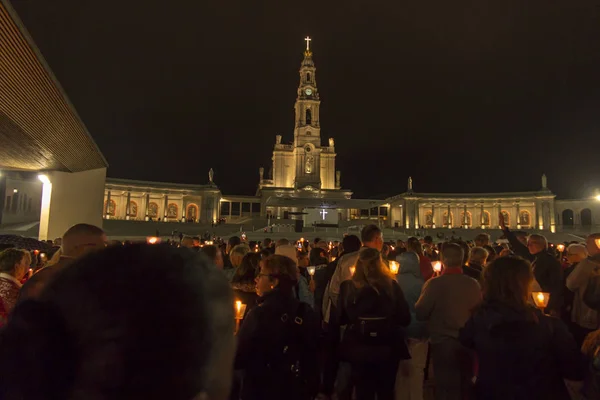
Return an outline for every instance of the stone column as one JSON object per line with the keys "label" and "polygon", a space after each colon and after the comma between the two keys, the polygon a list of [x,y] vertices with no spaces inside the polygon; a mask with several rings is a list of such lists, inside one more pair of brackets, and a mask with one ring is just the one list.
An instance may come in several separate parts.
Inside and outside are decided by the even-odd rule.
{"label": "stone column", "polygon": [[[496,217],[496,218],[500,218],[498,217],[499,215],[502,211],[502,207],[501,203],[497,203],[497,212],[495,213]],[[499,226],[500,224],[498,220],[498,222],[498,227],[501,227]]]}
{"label": "stone column", "polygon": [[520,211],[520,204],[518,201],[516,204],[516,217],[517,229],[521,229]]}
{"label": "stone column", "polygon": [[414,211],[415,225],[415,229],[419,229],[420,225],[419,217],[420,207],[419,203],[417,200],[414,204]]}
{"label": "stone column", "polygon": [[240,218],[242,217],[243,209],[243,204],[241,201],[239,204],[240,208],[240,212],[239,216]]}
{"label": "stone column", "polygon": [[554,233],[556,232],[556,222],[555,203],[553,198],[549,203],[550,213],[550,227],[549,227],[551,232]]}
{"label": "stone column", "polygon": [[145,220],[148,221],[149,221],[149,211],[150,195],[148,192],[146,195],[145,213]]}
{"label": "stone column", "polygon": [[435,223],[435,204],[432,204],[431,213],[432,211],[432,227],[434,230],[436,226]]}
{"label": "stone column", "polygon": [[[485,227],[484,214],[484,203],[482,202],[480,209],[480,224],[482,228]],[[489,222],[491,225],[491,220]]]}
{"label": "stone column", "polygon": [[131,209],[130,211],[131,205],[131,192],[129,191],[127,192],[126,209],[126,220],[128,220],[130,219]]}
{"label": "stone column", "polygon": [[452,228],[451,217],[451,206],[452,205],[448,204],[447,211],[447,228]]}
{"label": "stone column", "polygon": [[163,221],[166,222],[167,220],[167,216],[168,200],[168,196],[166,193],[164,196],[164,210],[163,215],[164,213],[164,217]]}
{"label": "stone column", "polygon": [[463,217],[463,226],[464,228],[468,228],[468,220],[467,209],[467,205],[466,202],[464,206]]}
{"label": "stone column", "polygon": [[111,191],[109,190],[108,189],[106,203],[104,209],[105,218],[108,219],[110,218],[109,212],[111,199]]}

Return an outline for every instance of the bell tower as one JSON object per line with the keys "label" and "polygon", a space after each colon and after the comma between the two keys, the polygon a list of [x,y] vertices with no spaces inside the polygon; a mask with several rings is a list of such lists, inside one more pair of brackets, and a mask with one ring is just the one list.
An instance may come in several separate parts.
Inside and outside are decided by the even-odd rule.
{"label": "bell tower", "polygon": [[306,44],[306,49],[304,53],[304,57],[299,71],[300,79],[295,106],[295,146],[302,146],[307,143],[313,143],[315,146],[320,147],[320,124],[319,120],[320,116],[319,110],[320,106],[320,102],[316,79],[316,70],[310,48],[311,37],[305,38]]}
{"label": "bell tower", "polygon": [[319,115],[320,100],[316,80],[316,71],[310,47],[311,37],[305,37],[306,48],[301,66],[299,71],[300,79],[295,106],[294,155],[296,162],[295,189],[321,189],[321,145]]}

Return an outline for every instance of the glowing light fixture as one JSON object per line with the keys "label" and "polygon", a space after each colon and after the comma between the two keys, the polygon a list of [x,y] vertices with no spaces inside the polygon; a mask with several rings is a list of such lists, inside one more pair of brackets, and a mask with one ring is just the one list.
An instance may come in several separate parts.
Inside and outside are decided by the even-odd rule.
{"label": "glowing light fixture", "polygon": [[46,184],[50,184],[51,183],[47,175],[41,174],[39,176],[38,174],[38,178],[42,183]]}

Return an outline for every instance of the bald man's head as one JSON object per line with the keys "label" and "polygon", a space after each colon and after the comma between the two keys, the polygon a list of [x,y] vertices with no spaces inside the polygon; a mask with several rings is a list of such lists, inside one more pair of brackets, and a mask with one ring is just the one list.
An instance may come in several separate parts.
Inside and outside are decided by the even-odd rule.
{"label": "bald man's head", "polygon": [[85,224],[77,224],[68,229],[62,237],[62,256],[72,258],[79,258],[90,252],[104,248],[106,244],[106,235],[102,229],[93,225]]}

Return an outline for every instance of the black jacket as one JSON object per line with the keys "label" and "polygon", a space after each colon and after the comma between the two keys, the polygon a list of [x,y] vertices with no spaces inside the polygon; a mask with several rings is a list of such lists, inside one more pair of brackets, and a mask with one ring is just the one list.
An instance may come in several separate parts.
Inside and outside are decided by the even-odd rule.
{"label": "black jacket", "polygon": [[[391,297],[379,288],[379,294],[373,287],[368,286],[358,289],[352,280],[345,281],[341,284],[336,319],[336,325],[340,326],[347,325],[341,345],[342,356],[353,362],[377,362],[384,361],[381,356],[403,359],[411,359],[403,338],[403,328],[409,325],[411,321],[410,311],[402,290],[396,280],[391,280]],[[388,343],[376,346],[365,344],[359,331],[360,317],[387,317],[390,322],[395,335]]]}
{"label": "black jacket", "polygon": [[563,272],[561,264],[556,258],[546,251],[543,251],[535,255],[532,265],[535,278],[544,292],[550,292],[550,299],[547,309],[549,310],[560,311],[564,303],[563,292],[564,285],[563,280]]}
{"label": "black jacket", "polygon": [[580,354],[573,338],[564,324],[558,319],[544,315],[533,307],[518,311],[502,303],[495,302],[483,304],[472,316],[461,330],[459,337],[462,344],[476,352],[479,362],[479,372],[476,385],[477,392],[482,399],[514,400],[537,399],[570,399],[563,380],[582,380],[583,376]]}
{"label": "black jacket", "polygon": [[472,263],[468,263],[470,264],[463,266],[463,273],[468,276],[478,281],[479,282],[481,282],[482,278],[482,268],[480,265]]}
{"label": "black jacket", "polygon": [[513,252],[517,255],[530,261],[534,261],[534,256],[529,252],[528,247],[517,239],[513,232],[512,233],[507,227],[503,232],[509,242],[511,248]]}
{"label": "black jacket", "polygon": [[327,264],[324,268],[320,267],[316,269],[314,277],[315,287],[314,297],[315,303],[315,310],[318,316],[319,321],[322,321],[322,306],[324,299],[325,294],[325,290],[328,284],[335,272],[339,258]]}
{"label": "black jacket", "polygon": [[[299,302],[291,293],[286,294],[277,289],[260,298],[260,304],[248,313],[238,334],[238,344],[235,362],[235,369],[242,370],[244,374],[241,400],[261,399],[268,400],[291,399],[296,400],[312,398],[317,394],[319,379],[317,363],[318,325],[316,315],[309,305]],[[267,365],[274,365],[273,359],[281,356],[286,346],[292,351],[301,354],[301,367],[302,375],[306,382],[300,390],[286,382],[285,378],[289,376],[289,368],[274,370]],[[300,325],[293,321],[300,315],[302,320]],[[290,325],[284,325],[283,318]],[[290,326],[294,333],[290,335]]]}

